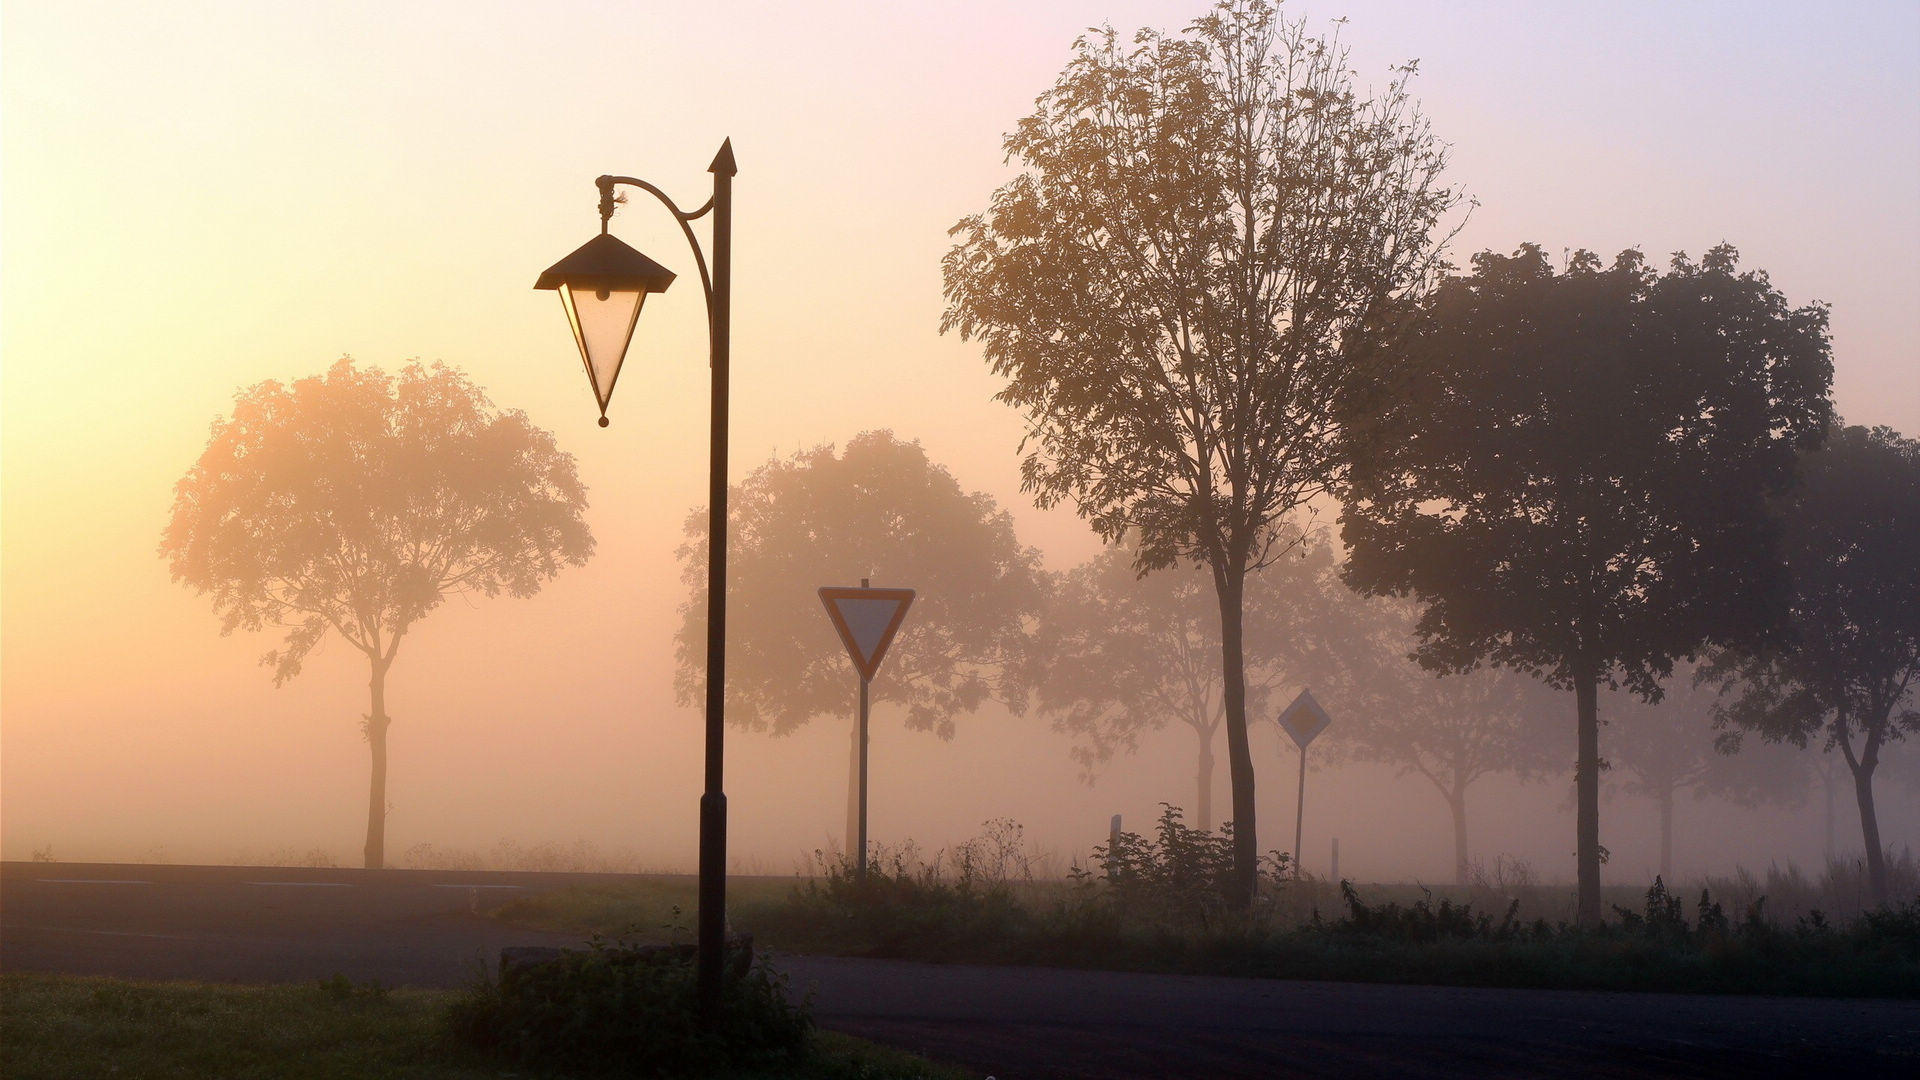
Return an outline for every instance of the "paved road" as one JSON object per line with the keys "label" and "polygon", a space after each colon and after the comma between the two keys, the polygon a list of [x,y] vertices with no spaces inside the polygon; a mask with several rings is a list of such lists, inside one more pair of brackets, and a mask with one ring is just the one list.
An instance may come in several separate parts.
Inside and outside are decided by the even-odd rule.
{"label": "paved road", "polygon": [[[815,997],[816,1014],[829,1026],[961,1062],[1004,1080],[1188,1077],[1902,1076],[1920,1075],[1920,1005],[1892,1002],[1519,991],[1295,982],[784,956],[779,965]],[[507,897],[612,876],[7,863],[0,866],[0,969],[246,981],[306,981],[335,973],[394,984],[457,986],[509,944],[568,944],[568,936],[506,929],[475,914]]]}

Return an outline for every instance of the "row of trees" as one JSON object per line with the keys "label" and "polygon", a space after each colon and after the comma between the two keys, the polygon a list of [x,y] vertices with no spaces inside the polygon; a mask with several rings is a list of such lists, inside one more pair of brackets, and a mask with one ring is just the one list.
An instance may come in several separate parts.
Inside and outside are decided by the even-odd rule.
{"label": "row of trees", "polygon": [[[952,737],[955,717],[994,700],[1020,712],[1030,704],[1067,734],[1088,780],[1147,732],[1176,724],[1194,733],[1197,816],[1211,825],[1215,749],[1224,716],[1217,613],[1208,572],[1189,566],[1141,577],[1135,548],[1121,543],[1065,574],[1046,574],[989,496],[967,492],[916,445],[878,431],[761,467],[737,491],[735,602],[756,616],[743,621],[730,697],[737,723],[781,734],[847,707],[840,651],[805,597],[816,583],[869,573],[922,585],[923,604],[875,691],[902,709],[908,726]],[[330,628],[368,657],[372,708],[362,722],[372,752],[367,865],[380,865],[384,845],[386,676],[408,631],[449,594],[525,593],[592,550],[573,462],[518,413],[500,413],[456,370],[410,366],[396,378],[343,361],[322,377],[248,389],[181,485],[163,547],[180,579],[210,593],[232,629],[284,625],[288,640],[265,657],[279,682],[296,675],[306,652]],[[1494,668],[1436,680],[1406,659],[1420,605],[1400,598],[1363,599],[1344,585],[1325,533],[1286,536],[1290,554],[1251,579],[1246,595],[1247,696],[1252,714],[1271,718],[1281,698],[1310,682],[1344,719],[1328,745],[1336,759],[1382,761],[1429,780],[1451,809],[1461,872],[1467,863],[1467,789],[1484,775],[1549,776],[1565,758],[1542,684]],[[1669,872],[1673,798],[1684,789],[1750,801],[1788,797],[1802,787],[1796,755],[1715,752],[1702,721],[1716,715],[1724,752],[1750,729],[1776,741],[1836,745],[1857,780],[1870,837],[1872,770],[1907,727],[1872,723],[1873,712],[1822,713],[1814,693],[1786,681],[1815,654],[1773,654],[1764,660],[1725,652],[1696,677],[1676,672],[1657,707],[1613,694],[1615,781],[1662,807],[1662,873]],[[1850,583],[1828,577],[1798,590],[1805,619],[1826,619],[1828,647],[1838,642],[1825,594],[1878,595],[1897,608],[1912,496],[1913,446],[1888,433],[1849,429],[1811,460],[1802,517],[1819,528],[1790,530],[1795,565],[1819,568],[1816,545],[1843,537]],[[682,556],[693,593],[682,609],[680,695],[698,700],[705,516],[692,514]],[[1851,501],[1830,488],[1859,487]]]}
{"label": "row of trees", "polygon": [[[1430,741],[1465,714],[1518,715],[1527,693],[1478,674],[1488,667],[1573,697],[1580,918],[1599,920],[1602,691],[1659,702],[1681,664],[1703,658],[1725,732],[1835,748],[1851,770],[1876,888],[1886,887],[1872,780],[1890,745],[1920,728],[1913,687],[1920,660],[1920,569],[1910,549],[1920,509],[1915,443],[1884,429],[1841,428],[1832,415],[1826,308],[1793,305],[1725,245],[1657,272],[1631,249],[1608,263],[1581,251],[1557,268],[1538,245],[1474,258],[1471,274],[1452,276],[1443,254],[1463,196],[1444,180],[1447,152],[1408,93],[1411,64],[1365,95],[1338,40],[1281,17],[1267,0],[1227,0],[1180,34],[1092,32],[1004,145],[1019,174],[952,230],[943,328],[978,342],[1027,425],[1022,484],[1040,506],[1070,505],[1120,552],[1048,591],[1003,514],[932,467],[860,490],[832,452],[761,469],[740,498],[740,635],[734,717],[786,731],[837,695],[825,661],[778,633],[815,616],[783,588],[865,573],[920,583],[926,595],[890,669],[913,724],[939,730],[991,697],[1020,709],[1030,691],[1081,740],[1090,768],[1163,709],[1226,741],[1235,850],[1233,902],[1251,899],[1259,852],[1248,725],[1270,691],[1312,673],[1372,696],[1352,713],[1399,716]],[[405,373],[396,390],[347,366],[306,391],[341,391],[340,414],[295,431],[302,395],[268,383],[245,396],[181,487],[163,547],[177,578],[211,594],[231,627],[289,626],[286,648],[267,658],[285,678],[330,627],[367,654],[372,670],[369,865],[380,862],[386,671],[406,630],[451,591],[526,592],[591,550],[572,462],[516,413],[497,413],[463,380]],[[1336,638],[1313,605],[1343,594],[1281,587],[1331,578],[1301,513],[1338,502],[1345,587],[1400,605]],[[1505,734],[1476,732],[1460,751],[1409,760],[1464,813],[1464,789],[1495,760],[1525,765]],[[1366,671],[1410,628],[1413,657],[1446,686]],[[947,517],[911,519],[907,497],[959,502]],[[1165,575],[1129,592],[1102,586],[1124,573]],[[858,523],[829,548],[818,541],[833,521]],[[807,525],[781,544],[777,524],[796,515]],[[1183,616],[1153,618],[1154,589]]]}
{"label": "row of trees", "polygon": [[[1044,719],[1072,739],[1070,751],[1089,783],[1152,731],[1183,728],[1194,736],[1194,807],[1201,826],[1214,824],[1213,785],[1224,710],[1217,609],[1206,570],[1188,565],[1141,576],[1135,547],[1118,543],[1062,574],[1043,571],[989,495],[967,492],[919,446],[881,431],[765,464],[736,489],[731,502],[740,509],[731,597],[767,617],[742,623],[729,695],[737,723],[785,735],[814,719],[849,717],[851,697],[839,643],[807,600],[816,585],[866,576],[920,586],[927,614],[909,625],[872,692],[877,705],[900,712],[908,727],[951,738],[957,716],[991,703]],[[1291,536],[1292,554],[1252,577],[1245,595],[1247,698],[1252,716],[1270,721],[1289,697],[1308,684],[1342,719],[1323,744],[1328,762],[1380,762],[1430,782],[1452,816],[1457,874],[1469,872],[1469,789],[1490,775],[1548,781],[1565,776],[1564,691],[1498,666],[1440,677],[1412,660],[1422,605],[1407,598],[1362,596],[1345,583],[1329,536]],[[1670,877],[1676,799],[1713,796],[1744,804],[1798,802],[1810,782],[1806,756],[1747,738],[1750,684],[1724,675],[1727,653],[1703,669],[1683,663],[1659,682],[1656,704],[1622,688],[1609,694],[1608,779],[1618,791],[1655,802],[1660,818],[1659,872]],[[687,518],[679,677],[682,704],[703,700],[699,645],[704,639],[704,513]]]}
{"label": "row of trees", "polygon": [[[1749,689],[1726,715],[1780,738],[1805,739],[1816,714],[1854,767],[1876,884],[1885,887],[1869,797],[1875,754],[1911,724],[1912,636],[1914,591],[1897,575],[1872,594],[1894,602],[1887,618],[1849,612],[1845,640],[1827,650],[1795,601],[1820,575],[1782,565],[1781,539],[1799,461],[1833,431],[1826,308],[1793,305],[1725,245],[1657,273],[1631,249],[1608,264],[1583,250],[1558,271],[1537,245],[1474,258],[1472,274],[1445,278],[1443,223],[1460,198],[1442,179],[1447,154],[1407,95],[1408,66],[1372,98],[1360,93],[1337,36],[1315,36],[1262,0],[1226,0],[1180,35],[1092,33],[1004,145],[1019,171],[980,214],[961,220],[945,264],[946,328],[978,341],[1029,427],[1023,478],[1039,505],[1071,504],[1111,541],[1132,532],[1143,573],[1186,559],[1211,571],[1217,597],[1239,900],[1250,898],[1257,847],[1246,733],[1245,593],[1248,575],[1288,548],[1287,514],[1319,494],[1340,499],[1345,581],[1365,594],[1416,600],[1416,659],[1435,673],[1503,667],[1574,695],[1579,919],[1600,920],[1600,691],[1615,687],[1654,702],[1679,661],[1711,653]],[[1857,679],[1850,672],[1870,634],[1880,663]],[[1831,547],[1814,557],[1854,565]],[[1886,458],[1906,453],[1889,432]]]}

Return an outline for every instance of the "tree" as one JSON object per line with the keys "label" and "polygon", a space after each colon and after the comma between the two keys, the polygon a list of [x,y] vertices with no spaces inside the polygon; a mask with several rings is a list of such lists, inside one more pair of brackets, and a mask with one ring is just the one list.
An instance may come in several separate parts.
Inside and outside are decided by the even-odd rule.
{"label": "tree", "polygon": [[595,546],[583,516],[587,498],[571,457],[520,411],[499,411],[463,373],[444,365],[407,364],[395,377],[348,359],[290,386],[268,380],[238,393],[232,415],[217,419],[203,455],[180,482],[160,547],[175,580],[211,597],[226,632],[285,627],[285,641],[263,658],[278,686],[298,674],[306,656],[330,629],[368,658],[371,708],[361,724],[373,756],[364,865],[379,869],[384,861],[387,753],[386,679],[402,641],[414,625],[452,594],[531,596],[563,566],[584,564]]}
{"label": "tree", "polygon": [[1247,726],[1243,601],[1247,576],[1286,553],[1281,520],[1335,483],[1342,465],[1334,439],[1333,400],[1364,377],[1364,346],[1440,264],[1432,229],[1460,197],[1439,182],[1447,154],[1406,92],[1413,66],[1400,67],[1376,98],[1358,94],[1343,45],[1278,16],[1267,0],[1229,0],[1176,36],[1143,29],[1127,44],[1110,28],[1079,39],[1068,67],[1004,143],[1024,171],[993,194],[988,211],[962,220],[943,265],[948,305],[941,328],[981,342],[993,371],[1009,380],[996,397],[1028,417],[1022,485],[1043,508],[1070,501],[1108,543],[1132,531],[1143,572],[1190,562],[1208,569],[1217,603],[1235,843],[1234,904],[1250,901],[1257,872],[1254,776]]}
{"label": "tree", "polygon": [[[1026,706],[1023,676],[1027,622],[1038,614],[1042,585],[1037,552],[1018,543],[1010,517],[986,494],[965,492],[947,469],[932,462],[918,442],[903,442],[884,429],[858,435],[840,452],[826,445],[767,462],[730,491],[728,721],[745,728],[784,736],[819,715],[853,716],[857,679],[814,593],[819,586],[856,583],[863,577],[919,590],[912,609],[871,688],[872,703],[903,706],[907,728],[953,738],[955,716],[996,700],[1017,712]],[[679,556],[688,593],[676,639],[676,696],[683,706],[704,701],[707,511],[699,507],[688,516]],[[849,812],[856,804],[859,731],[853,728]]]}
{"label": "tree", "polygon": [[1558,275],[1539,247],[1526,245],[1514,256],[1476,255],[1473,275],[1448,281],[1430,298],[1413,333],[1395,351],[1394,377],[1347,417],[1356,457],[1343,517],[1350,583],[1368,593],[1412,594],[1428,603],[1416,627],[1421,662],[1437,671],[1465,670],[1483,661],[1536,675],[1576,695],[1578,916],[1587,925],[1601,920],[1597,687],[1620,685],[1655,700],[1675,661],[1715,642],[1743,640],[1776,622],[1783,590],[1768,499],[1789,484],[1799,451],[1818,442],[1828,417],[1831,370],[1824,306],[1790,309],[1762,272],[1737,272],[1737,252],[1723,244],[1697,265],[1679,255],[1663,277],[1648,271],[1638,251],[1623,252],[1609,268],[1584,250]]}
{"label": "tree", "polygon": [[1663,685],[1659,703],[1646,703],[1627,692],[1609,698],[1611,754],[1607,758],[1618,787],[1626,793],[1652,800],[1658,809],[1660,829],[1658,873],[1669,885],[1673,882],[1672,842],[1676,795],[1687,790],[1697,801],[1714,796],[1747,807],[1768,803],[1794,805],[1804,799],[1809,778],[1805,764],[1797,755],[1767,746],[1744,746],[1734,731],[1716,737],[1712,723],[1717,694],[1709,687],[1697,683],[1691,666],[1678,669]]}
{"label": "tree", "polygon": [[1757,649],[1731,651],[1714,665],[1716,674],[1735,691],[1718,718],[1730,730],[1752,730],[1768,740],[1804,746],[1814,737],[1841,754],[1853,778],[1871,882],[1880,902],[1888,901],[1885,853],[1874,802],[1874,774],[1889,746],[1920,731],[1916,689],[1920,682],[1920,476],[1920,443],[1884,427],[1838,427],[1824,449],[1805,458],[1803,479],[1785,511],[1785,556],[1790,579],[1788,633]]}
{"label": "tree", "polygon": [[1342,721],[1328,732],[1328,750],[1333,760],[1373,761],[1396,767],[1400,776],[1417,775],[1430,782],[1449,807],[1453,827],[1456,882],[1466,884],[1471,870],[1468,824],[1468,791],[1475,782],[1489,775],[1508,774],[1527,781],[1549,770],[1562,756],[1548,737],[1543,719],[1550,705],[1534,683],[1495,669],[1436,677],[1408,659],[1418,605],[1405,601],[1378,601],[1368,605],[1363,645],[1346,652],[1340,678],[1324,692],[1326,702]]}
{"label": "tree", "polygon": [[[1119,751],[1134,752],[1140,734],[1175,722],[1191,729],[1197,738],[1195,823],[1203,831],[1213,828],[1214,744],[1224,716],[1219,647],[1219,618],[1210,575],[1185,567],[1141,578],[1136,549],[1123,541],[1058,578],[1041,619],[1032,654],[1034,701],[1055,727],[1076,737],[1073,755],[1087,780]],[[1250,582],[1246,593],[1247,693],[1250,712],[1267,714],[1275,689],[1317,681],[1333,669],[1335,648],[1328,624],[1347,593],[1334,572],[1330,543],[1308,540],[1295,557],[1283,559]]]}

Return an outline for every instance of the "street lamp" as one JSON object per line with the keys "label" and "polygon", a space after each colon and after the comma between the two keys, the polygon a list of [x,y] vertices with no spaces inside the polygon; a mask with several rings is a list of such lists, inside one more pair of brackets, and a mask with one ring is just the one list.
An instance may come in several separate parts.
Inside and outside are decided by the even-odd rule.
{"label": "street lamp", "polygon": [[[693,211],[683,211],[655,185],[632,177],[603,175],[597,178],[601,233],[542,273],[535,288],[557,290],[601,411],[599,425],[607,426],[606,410],[647,293],[666,291],[676,275],[608,233],[616,185],[635,186],[655,196],[676,219],[690,246],[699,272],[708,311],[711,375],[710,424],[709,569],[706,680],[705,778],[699,818],[699,896],[697,930],[697,976],[701,1011],[710,1020],[718,1015],[724,942],[725,898],[726,802],[723,790],[725,610],[731,247],[731,182],[737,171],[729,139],[725,140],[709,168],[714,184],[711,200]],[[690,223],[712,213],[712,274]]]}

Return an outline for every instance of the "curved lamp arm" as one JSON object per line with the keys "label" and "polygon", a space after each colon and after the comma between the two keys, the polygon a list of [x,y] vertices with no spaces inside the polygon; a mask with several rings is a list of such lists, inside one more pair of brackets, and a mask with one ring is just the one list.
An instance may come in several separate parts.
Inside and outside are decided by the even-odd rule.
{"label": "curved lamp arm", "polygon": [[615,208],[614,186],[622,184],[639,188],[655,196],[672,215],[680,226],[691,248],[701,280],[710,322],[713,316],[713,288],[705,256],[689,223],[710,213],[714,206],[713,197],[694,211],[683,211],[658,187],[641,179],[624,176],[602,175],[595,180],[600,194],[599,207],[603,234],[608,231],[608,225]]}
{"label": "curved lamp arm", "polygon": [[[700,832],[697,966],[700,1014],[708,1026],[720,1015],[724,943],[726,876],[726,802],[724,780],[727,509],[727,437],[730,384],[731,235],[732,225],[731,181],[736,171],[730,140],[724,141],[708,170],[714,177],[713,198],[694,211],[683,211],[657,186],[634,177],[603,175],[596,179],[603,236],[615,207],[614,186],[624,184],[649,192],[669,210],[686,237],[698,267],[708,313],[711,381],[708,534],[707,642],[704,788],[700,803]],[[689,223],[712,213],[712,269]]]}

